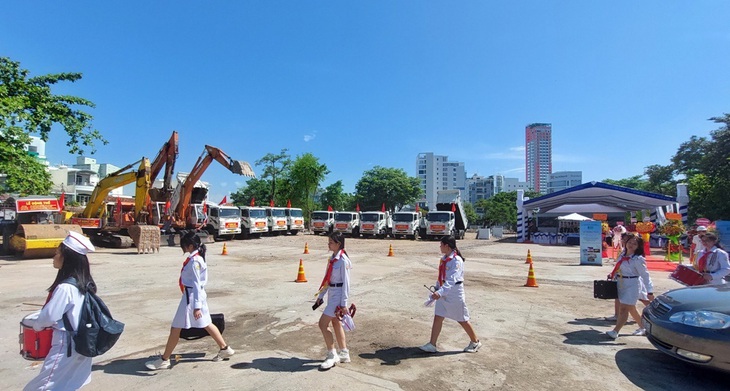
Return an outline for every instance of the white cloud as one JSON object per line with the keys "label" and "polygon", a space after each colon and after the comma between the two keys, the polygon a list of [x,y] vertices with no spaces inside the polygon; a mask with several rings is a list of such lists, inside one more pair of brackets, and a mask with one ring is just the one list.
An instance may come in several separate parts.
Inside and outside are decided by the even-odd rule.
{"label": "white cloud", "polygon": [[313,131],[312,134],[305,134],[304,137],[304,141],[307,142],[308,142],[316,138],[316,131]]}
{"label": "white cloud", "polygon": [[221,182],[220,185],[222,188],[226,188],[228,187],[228,183],[226,182]]}
{"label": "white cloud", "polygon": [[515,147],[511,147],[506,150],[495,152],[486,153],[477,155],[479,159],[484,160],[525,160],[525,146],[517,146]]}

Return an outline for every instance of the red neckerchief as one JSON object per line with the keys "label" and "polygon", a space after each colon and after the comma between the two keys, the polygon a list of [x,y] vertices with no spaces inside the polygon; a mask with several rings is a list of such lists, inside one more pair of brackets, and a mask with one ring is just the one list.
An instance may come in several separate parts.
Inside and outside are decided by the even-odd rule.
{"label": "red neckerchief", "polygon": [[614,279],[616,273],[619,269],[622,262],[627,261],[631,258],[628,256],[623,256],[617,263],[612,271],[609,276],[611,280]]}
{"label": "red neckerchief", "polygon": [[449,262],[454,259],[456,252],[452,251],[447,258],[446,256],[445,256],[441,258],[438,271],[438,279],[439,285],[443,285],[445,281],[446,275],[446,264]]}
{"label": "red neckerchief", "polygon": [[182,273],[187,264],[192,260],[194,256],[198,254],[198,250],[194,250],[184,262],[182,266],[180,274],[179,283],[180,290],[184,293],[185,289],[185,287],[182,282]]}
{"label": "red neckerchief", "polygon": [[340,259],[343,253],[344,253],[344,249],[341,249],[337,254],[330,258],[325,276],[324,277],[320,286],[320,290],[327,285],[328,285],[330,280],[333,268],[333,264],[339,259]]}
{"label": "red neckerchief", "polygon": [[700,272],[707,272],[706,267],[707,269],[707,261],[708,255],[712,253],[713,252],[705,251],[698,261],[698,268]]}

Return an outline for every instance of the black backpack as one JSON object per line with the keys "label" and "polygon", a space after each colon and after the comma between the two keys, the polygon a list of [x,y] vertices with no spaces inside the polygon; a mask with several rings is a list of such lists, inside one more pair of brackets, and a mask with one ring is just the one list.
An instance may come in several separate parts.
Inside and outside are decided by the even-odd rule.
{"label": "black backpack", "polygon": [[[63,316],[64,325],[67,331],[69,338],[73,338],[76,352],[87,357],[94,357],[103,354],[113,347],[119,338],[124,329],[123,323],[113,319],[109,309],[101,299],[87,288],[79,318],[79,327],[74,336],[74,330],[65,312]],[[76,280],[72,277],[61,282],[76,285]],[[71,357],[71,345],[69,340],[68,347],[67,356]]]}

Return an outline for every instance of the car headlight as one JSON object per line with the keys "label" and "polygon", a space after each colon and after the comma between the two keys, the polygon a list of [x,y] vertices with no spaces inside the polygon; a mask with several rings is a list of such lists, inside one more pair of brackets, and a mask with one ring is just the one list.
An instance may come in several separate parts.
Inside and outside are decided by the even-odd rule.
{"label": "car headlight", "polygon": [[711,329],[726,329],[730,328],[730,315],[728,315],[721,313],[709,311],[682,311],[674,314],[670,317],[670,321],[696,327]]}

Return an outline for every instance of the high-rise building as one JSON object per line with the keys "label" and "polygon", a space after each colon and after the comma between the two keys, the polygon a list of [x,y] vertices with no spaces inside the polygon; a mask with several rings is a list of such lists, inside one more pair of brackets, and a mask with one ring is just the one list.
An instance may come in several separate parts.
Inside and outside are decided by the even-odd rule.
{"label": "high-rise building", "polygon": [[499,174],[486,177],[475,174],[467,180],[468,194],[467,200],[473,204],[482,199],[488,199],[499,193],[515,191],[521,189],[527,189],[527,185],[526,182],[520,182],[518,178],[507,178]]}
{"label": "high-rise building", "polygon": [[551,124],[547,123],[535,123],[525,126],[526,181],[531,190],[543,194],[547,193],[548,178],[552,171],[551,142]]}
{"label": "high-rise building", "polygon": [[422,192],[422,198],[419,202],[425,206],[435,207],[437,190],[454,189],[461,190],[463,199],[465,197],[466,181],[466,174],[465,167],[463,162],[449,162],[447,156],[440,156],[430,153],[420,153],[417,158],[416,170]]}
{"label": "high-rise building", "polygon": [[554,172],[549,175],[547,193],[552,193],[572,187],[582,184],[582,171],[561,171],[557,172]]}

